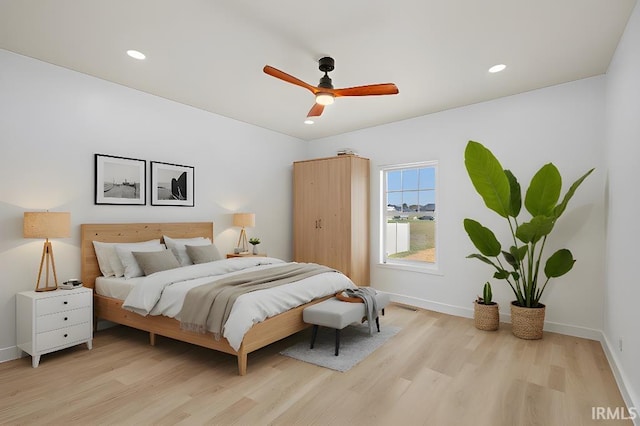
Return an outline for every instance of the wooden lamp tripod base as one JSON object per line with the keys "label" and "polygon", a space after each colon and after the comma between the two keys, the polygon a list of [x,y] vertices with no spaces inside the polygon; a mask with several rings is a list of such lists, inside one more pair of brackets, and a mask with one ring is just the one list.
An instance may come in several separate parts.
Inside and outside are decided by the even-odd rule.
{"label": "wooden lamp tripod base", "polygon": [[242,227],[241,231],[237,245],[237,247],[241,248],[241,252],[244,253],[248,252],[248,243],[245,229],[246,228]]}
{"label": "wooden lamp tripod base", "polygon": [[[35,290],[37,292],[57,290],[58,286],[56,273],[53,252],[51,242],[47,239],[44,244],[38,277],[38,279]],[[42,275],[43,267],[46,261],[45,287],[40,287],[40,283]],[[51,286],[49,284],[49,273],[50,265],[53,273],[53,277],[55,285]]]}

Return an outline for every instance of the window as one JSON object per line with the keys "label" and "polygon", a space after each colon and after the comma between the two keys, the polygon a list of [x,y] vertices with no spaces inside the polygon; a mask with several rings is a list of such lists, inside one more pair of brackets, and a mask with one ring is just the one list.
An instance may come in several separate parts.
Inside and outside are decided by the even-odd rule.
{"label": "window", "polygon": [[436,269],[437,263],[437,211],[436,207],[437,183],[437,162],[422,162],[417,163],[382,167],[381,172],[382,205],[381,214],[381,263],[402,266]]}

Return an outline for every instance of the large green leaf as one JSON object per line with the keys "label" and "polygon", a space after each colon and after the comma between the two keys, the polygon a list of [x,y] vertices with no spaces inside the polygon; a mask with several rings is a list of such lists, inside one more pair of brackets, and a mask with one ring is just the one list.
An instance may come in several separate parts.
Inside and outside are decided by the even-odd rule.
{"label": "large green leaf", "polygon": [[530,222],[520,224],[516,230],[516,237],[524,243],[536,243],[543,237],[551,232],[553,228],[555,217],[537,216],[532,218]]}
{"label": "large green leaf", "polygon": [[514,270],[518,270],[520,264],[519,260],[510,253],[505,251],[502,251],[503,256],[507,262],[508,263],[512,266]]}
{"label": "large green leaf", "polygon": [[475,258],[483,262],[498,268],[498,266],[491,261],[491,260],[484,256],[480,254],[475,253],[467,256],[467,258]]}
{"label": "large green leaf", "polygon": [[464,227],[474,245],[483,255],[493,257],[498,256],[501,251],[501,245],[491,230],[483,226],[477,221],[470,219],[464,219]]}
{"label": "large green leaf", "polygon": [[509,212],[510,216],[515,217],[519,215],[521,208],[522,203],[521,196],[521,189],[520,185],[515,177],[510,170],[504,170],[505,175],[506,175],[509,182],[510,190],[510,197]]}
{"label": "large green leaf", "polygon": [[565,274],[571,270],[575,262],[575,258],[574,260],[572,254],[568,249],[560,249],[553,254],[546,262],[544,270],[545,274],[548,278],[552,278],[561,276]]}
{"label": "large green leaf", "polygon": [[503,269],[499,269],[498,271],[494,273],[493,277],[496,279],[506,279],[510,276],[509,272]]}
{"label": "large green leaf", "polygon": [[499,162],[491,152],[481,144],[473,141],[469,141],[465,150],[465,165],[469,176],[475,189],[483,199],[487,207],[505,218],[509,216],[510,210],[510,190],[508,178]]}
{"label": "large green leaf", "polygon": [[510,254],[515,257],[518,261],[522,261],[526,255],[528,251],[528,245],[525,245],[518,248],[514,246],[511,246],[509,250]]}
{"label": "large green leaf", "polygon": [[551,216],[558,201],[560,195],[562,183],[561,175],[558,170],[552,163],[548,163],[541,168],[533,177],[525,195],[525,206],[528,212],[533,216]]}
{"label": "large green leaf", "polygon": [[565,195],[561,203],[556,206],[554,212],[556,219],[560,217],[565,210],[567,205],[569,201],[573,196],[575,192],[580,185],[594,170],[593,168],[573,183]]}

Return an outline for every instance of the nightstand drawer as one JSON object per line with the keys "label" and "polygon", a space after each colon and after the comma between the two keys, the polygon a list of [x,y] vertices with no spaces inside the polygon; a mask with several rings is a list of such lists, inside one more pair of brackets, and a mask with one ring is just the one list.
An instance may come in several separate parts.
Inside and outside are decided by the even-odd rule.
{"label": "nightstand drawer", "polygon": [[40,316],[85,307],[90,307],[92,294],[89,292],[79,292],[75,293],[75,290],[68,290],[68,294],[62,294],[37,300],[36,301],[36,316]]}
{"label": "nightstand drawer", "polygon": [[91,321],[92,310],[89,306],[83,308],[60,312],[48,315],[38,316],[36,320],[36,333],[41,333],[57,329],[71,326]]}
{"label": "nightstand drawer", "polygon": [[80,342],[85,341],[91,338],[91,322],[80,324],[38,334],[36,338],[36,351],[44,351],[61,346],[69,345],[75,342]]}

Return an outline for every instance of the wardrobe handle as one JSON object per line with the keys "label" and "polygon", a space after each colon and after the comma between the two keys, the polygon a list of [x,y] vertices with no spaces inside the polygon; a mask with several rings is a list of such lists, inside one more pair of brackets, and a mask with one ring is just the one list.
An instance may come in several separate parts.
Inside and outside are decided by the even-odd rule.
{"label": "wardrobe handle", "polygon": [[318,226],[321,230],[322,228],[322,219],[319,219],[318,223],[319,221],[319,226]]}

